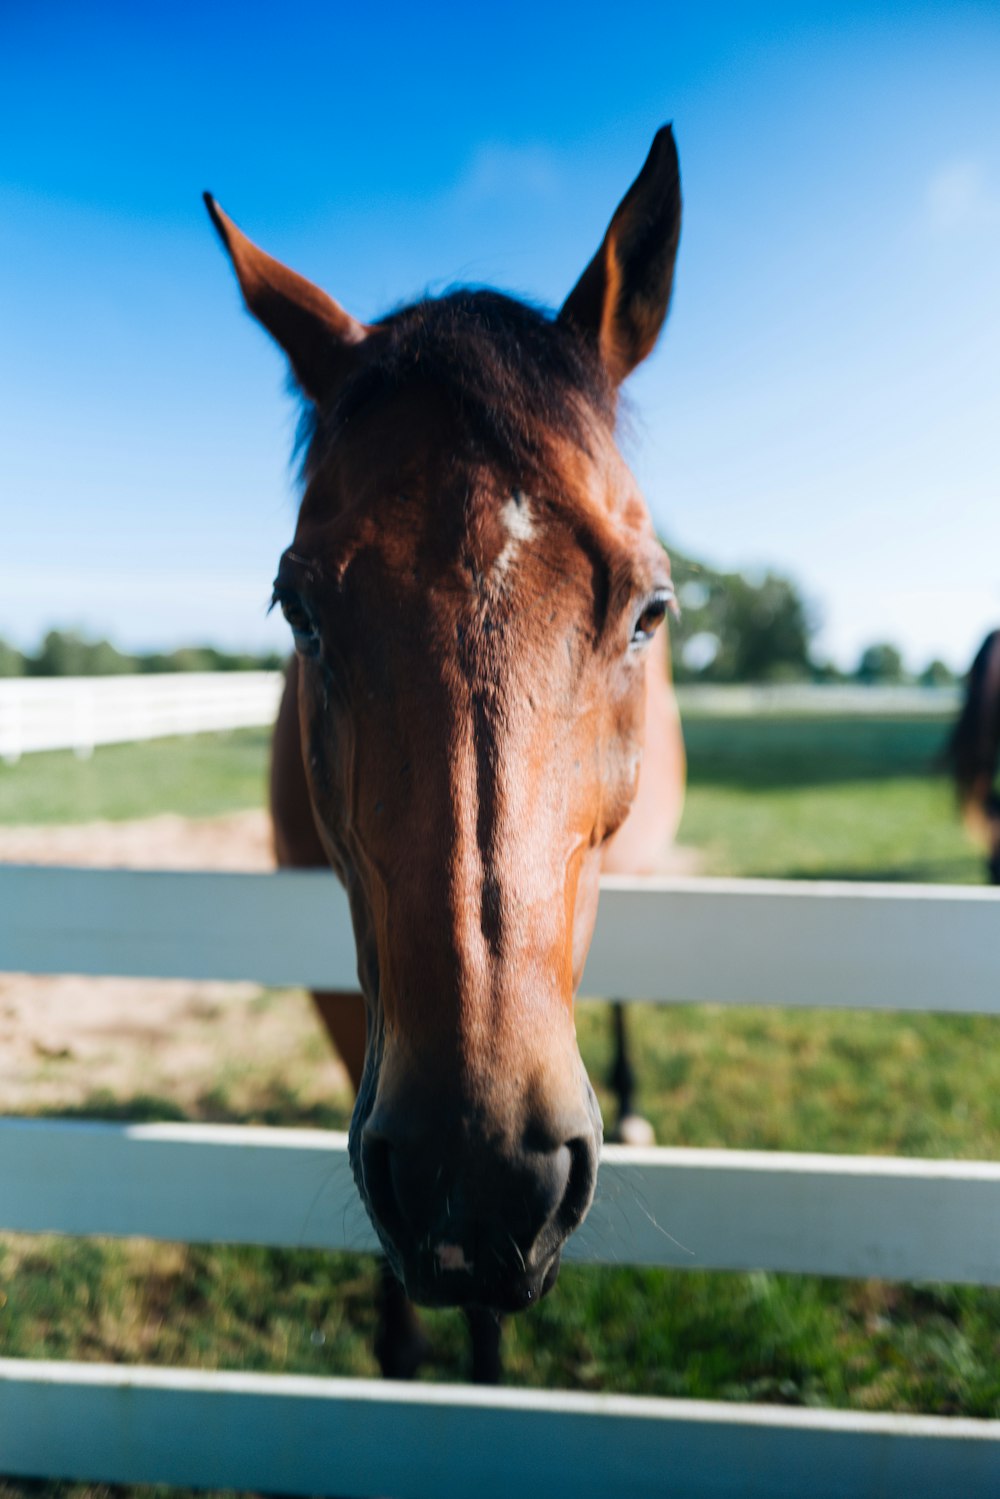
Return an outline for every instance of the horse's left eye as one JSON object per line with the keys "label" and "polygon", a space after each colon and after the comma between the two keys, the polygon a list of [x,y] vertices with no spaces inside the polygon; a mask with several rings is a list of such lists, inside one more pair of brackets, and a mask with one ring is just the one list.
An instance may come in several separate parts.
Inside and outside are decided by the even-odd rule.
{"label": "horse's left eye", "polygon": [[674,599],[673,591],[669,589],[660,589],[645,604],[635,624],[631,640],[632,646],[641,646],[650,641],[664,618]]}
{"label": "horse's left eye", "polygon": [[292,631],[296,652],[303,656],[312,657],[319,655],[320,639],[318,629],[296,593],[292,590],[276,586],[272,603],[279,606]]}

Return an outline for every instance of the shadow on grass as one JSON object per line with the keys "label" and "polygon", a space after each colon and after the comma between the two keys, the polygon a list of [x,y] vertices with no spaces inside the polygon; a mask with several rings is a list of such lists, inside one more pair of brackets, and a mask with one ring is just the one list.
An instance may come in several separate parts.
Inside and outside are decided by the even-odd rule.
{"label": "shadow on grass", "polygon": [[39,1117],[122,1123],[204,1123],[258,1125],[289,1128],[311,1128],[345,1131],[349,1124],[350,1110],[335,1103],[302,1103],[292,1090],[277,1084],[270,1087],[245,1107],[236,1107],[229,1102],[221,1089],[213,1089],[200,1095],[192,1105],[183,1108],[175,1100],[158,1095],[142,1093],[123,1098],[101,1090],[92,1094],[79,1104],[45,1109]]}
{"label": "shadow on grass", "polygon": [[[781,872],[780,878],[799,881],[833,881],[837,882],[963,884],[967,882],[969,859],[963,856],[920,860],[880,867],[868,865],[854,865],[790,868]],[[752,878],[752,871],[748,870],[747,874]]]}
{"label": "shadow on grass", "polygon": [[951,726],[939,720],[823,718],[686,718],[683,725],[692,786],[723,786],[746,789],[784,789],[858,781],[879,781],[905,777],[944,777],[944,749]]}

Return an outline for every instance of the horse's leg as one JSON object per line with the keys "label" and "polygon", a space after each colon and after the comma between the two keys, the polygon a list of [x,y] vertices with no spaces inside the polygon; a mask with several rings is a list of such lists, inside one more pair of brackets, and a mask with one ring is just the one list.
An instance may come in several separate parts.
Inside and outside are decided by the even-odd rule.
{"label": "horse's leg", "polygon": [[336,1051],[341,1058],[350,1077],[353,1089],[357,1094],[363,1071],[367,1029],[364,1002],[360,993],[345,991],[313,991],[311,996],[321,1021]]}
{"label": "horse's leg", "polygon": [[499,1315],[485,1309],[473,1307],[467,1309],[465,1314],[471,1336],[471,1376],[473,1384],[494,1385],[500,1384],[502,1373],[501,1347],[502,1321]]}
{"label": "horse's leg", "polygon": [[[276,858],[281,867],[324,868],[329,866],[315,825],[303,766],[297,706],[297,657],[290,662],[273,738],[270,780],[270,800]],[[412,1378],[429,1350],[415,1310],[387,1265],[382,1262],[378,1297],[379,1321],[375,1342],[376,1356],[384,1376],[394,1378]],[[312,998],[324,1028],[346,1068],[356,1094],[363,1074],[366,1039],[366,1014],[362,995],[356,992],[312,991]]]}
{"label": "horse's leg", "polygon": [[402,1286],[386,1260],[381,1260],[378,1305],[379,1316],[374,1345],[375,1354],[383,1377],[393,1379],[408,1380],[413,1378],[429,1355],[430,1346],[412,1302],[408,1299]]}
{"label": "horse's leg", "polygon": [[629,1054],[624,1005],[621,1001],[613,1001],[611,1011],[614,1046],[614,1060],[608,1076],[608,1083],[615,1091],[618,1102],[618,1123],[633,1113],[635,1075]]}
{"label": "horse's leg", "polygon": [[626,1019],[626,1006],[620,1001],[614,1001],[611,1008],[614,1048],[614,1058],[608,1077],[609,1086],[615,1091],[618,1107],[618,1118],[609,1138],[613,1142],[635,1147],[654,1145],[655,1135],[650,1122],[635,1112],[634,1103],[636,1079],[631,1060]]}

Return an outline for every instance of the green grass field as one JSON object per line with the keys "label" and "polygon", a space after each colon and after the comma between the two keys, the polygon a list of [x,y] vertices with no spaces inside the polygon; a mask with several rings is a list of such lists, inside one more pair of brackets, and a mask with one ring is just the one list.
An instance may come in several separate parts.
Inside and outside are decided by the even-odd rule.
{"label": "green grass field", "polygon": [[79,759],[70,751],[28,755],[11,767],[0,762],[0,824],[55,824],[130,820],[168,812],[191,817],[206,817],[264,805],[269,731],[262,729],[101,747],[88,759]]}
{"label": "green grass field", "polygon": [[[504,1338],[508,1378],[524,1384],[1000,1417],[1000,1292],[938,1285],[907,1286],[766,1274],[736,1275],[570,1267],[542,1306],[510,1322]],[[990,1158],[1000,1154],[1000,1028],[992,1018],[634,1006],[631,1017],[641,1072],[641,1104],[665,1144]],[[317,1373],[373,1374],[374,1266],[369,1258],[258,1250],[7,1239],[0,1241],[0,1349],[6,1355],[126,1360]],[[945,726],[928,721],[692,720],[687,726],[691,786],[680,839],[702,850],[710,874],[981,882],[981,862],[957,823],[951,796],[936,767]],[[0,822],[136,817],[164,811],[203,815],[261,803],[266,751],[264,736],[249,733],[102,751],[82,765],[65,755],[39,756],[0,770]],[[342,1092],[316,1104],[321,1047],[297,1052],[292,1074],[272,1048],[248,1074],[220,1065],[217,1083],[192,1107],[135,1092],[86,1100],[84,1113],[344,1125],[350,1101]],[[465,1332],[456,1313],[428,1316],[435,1358],[427,1377],[455,1379],[465,1376]],[[607,1068],[610,1042],[606,1005],[583,1003],[579,1012],[580,1046],[598,1085]],[[247,1026],[288,1002],[271,993],[248,1005]]]}

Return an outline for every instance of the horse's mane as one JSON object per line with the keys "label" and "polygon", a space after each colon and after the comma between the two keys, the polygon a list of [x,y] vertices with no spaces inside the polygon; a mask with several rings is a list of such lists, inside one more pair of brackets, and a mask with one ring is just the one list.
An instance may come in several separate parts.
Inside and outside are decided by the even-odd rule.
{"label": "horse's mane", "polygon": [[367,408],[405,389],[433,386],[455,405],[461,416],[461,439],[496,461],[511,461],[529,473],[538,467],[553,436],[563,436],[585,446],[595,419],[610,430],[615,420],[615,394],[595,349],[578,334],[574,327],[529,304],[493,291],[462,288],[406,306],[376,324],[363,360],[325,410],[307,412],[300,438],[306,478],[315,473],[340,432]]}

